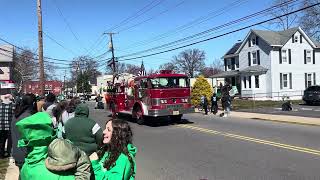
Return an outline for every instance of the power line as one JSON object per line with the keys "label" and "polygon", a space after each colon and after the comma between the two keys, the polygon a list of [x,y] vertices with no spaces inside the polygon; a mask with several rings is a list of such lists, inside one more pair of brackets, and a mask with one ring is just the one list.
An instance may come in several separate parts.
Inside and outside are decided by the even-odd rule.
{"label": "power line", "polygon": [[59,14],[65,23],[75,39],[78,41],[85,51],[88,51],[83,45],[82,43],[76,34],[72,29],[70,24],[67,20],[65,16],[63,14],[61,10],[55,0],[52,0],[52,1],[56,8]]}
{"label": "power line", "polygon": [[151,20],[173,9],[176,8],[184,3],[185,3],[186,0],[183,0],[181,1],[177,4],[172,7],[168,8],[165,10],[151,17],[140,22],[128,27],[122,29],[117,32],[119,33],[125,31],[126,31],[133,28],[138,26]]}
{"label": "power line", "polygon": [[[50,63],[54,63],[60,65],[68,65],[70,64],[56,62],[48,61],[44,60],[44,62]],[[26,55],[22,55],[20,54],[20,56],[25,57],[27,57],[33,60],[38,61],[39,59],[33,57],[29,57]],[[12,53],[12,54],[16,52],[8,50],[1,48],[0,49],[2,51],[4,51],[8,53]],[[34,55],[31,51],[27,50],[29,52],[33,55]],[[13,56],[8,56],[7,54],[7,57],[13,58]],[[19,55],[18,53],[15,54]]]}
{"label": "power line", "polygon": [[[119,24],[112,27],[107,30],[106,31],[106,32],[110,32],[126,24],[135,19],[151,10],[155,7],[159,5],[160,4],[166,0],[153,0],[153,1],[145,6],[137,12],[130,16],[125,19],[119,23]],[[157,4],[152,5],[155,1],[156,3]]]}
{"label": "power line", "polygon": [[51,40],[64,49],[68,51],[74,55],[75,56],[77,56],[71,49],[67,48],[60,43],[56,40],[50,36],[45,32],[43,31],[44,34]]}
{"label": "power line", "polygon": [[152,56],[159,54],[161,54],[172,51],[190,46],[204,42],[221,37],[234,33],[240,31],[256,26],[262,24],[272,21],[285,16],[299,12],[312,7],[320,5],[320,3],[315,3],[317,4],[310,5],[303,8],[297,9],[299,10],[292,11],[288,13],[266,20],[253,24],[237,29],[220,35],[212,37],[202,40],[192,43],[182,46],[164,51],[159,52],[146,55],[137,57],[124,59],[118,60],[119,61],[125,61],[142,58]]}
{"label": "power line", "polygon": [[[145,50],[129,54],[118,57],[120,58],[137,55],[140,54],[151,51],[157,50],[157,49],[166,47],[174,44],[188,40],[206,34],[215,30],[216,30],[232,25],[240,22],[254,17],[258,15],[264,14],[266,12],[272,11],[273,9],[278,8],[286,4],[286,2],[279,4],[257,12],[241,18],[216,27],[212,28],[209,29],[201,32],[184,38],[171,42],[158,46]],[[297,1],[299,0],[295,0],[293,1]],[[292,3],[291,1],[290,3]]]}
{"label": "power line", "polygon": [[[13,44],[6,40],[2,38],[0,38],[0,40],[8,44],[13,46],[18,49],[23,50],[27,50],[25,49],[20,47]],[[60,59],[48,57],[45,56],[44,58],[53,60],[58,61],[65,62],[70,60],[63,59]],[[33,55],[38,56],[40,55],[33,53],[32,52]]]}
{"label": "power line", "polygon": [[177,33],[181,33],[181,31],[184,31],[197,25],[223,14],[229,10],[234,7],[236,7],[244,3],[250,1],[248,0],[237,0],[233,2],[228,4],[225,6],[217,10],[215,10],[204,16],[202,16],[183,25],[156,36],[153,38],[146,40],[141,41],[134,43],[133,43],[126,48],[124,49],[130,49],[134,47],[137,47],[146,45],[168,37],[176,34]]}
{"label": "power line", "polygon": [[[261,18],[262,17],[256,17],[258,18],[254,18],[239,24],[229,25],[231,26],[222,27],[218,29],[214,30],[208,34],[204,34],[199,36],[200,37],[194,37],[197,39],[191,38],[189,40],[185,40],[181,42],[174,43],[164,47],[158,48],[157,50],[167,49],[172,48],[178,46],[182,44],[184,44],[195,41],[195,40],[205,38],[224,31],[232,29],[234,27],[236,27],[246,23],[252,22]],[[290,5],[290,7],[293,7],[301,3],[298,3]],[[281,10],[278,10],[274,12],[281,12]],[[264,14],[262,14],[260,15],[264,16]]]}

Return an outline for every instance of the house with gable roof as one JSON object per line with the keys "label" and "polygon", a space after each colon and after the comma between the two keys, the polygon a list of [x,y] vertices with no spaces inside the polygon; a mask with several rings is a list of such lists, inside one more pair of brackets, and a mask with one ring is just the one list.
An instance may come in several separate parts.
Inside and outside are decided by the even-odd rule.
{"label": "house with gable roof", "polygon": [[315,85],[320,83],[320,44],[308,36],[300,27],[297,27],[282,31],[250,30],[244,40],[235,44],[223,57],[224,65],[224,72],[213,76],[223,78],[231,84],[237,87],[240,97],[247,98],[279,100],[284,96],[288,96],[292,99],[301,99],[304,90],[311,85]]}

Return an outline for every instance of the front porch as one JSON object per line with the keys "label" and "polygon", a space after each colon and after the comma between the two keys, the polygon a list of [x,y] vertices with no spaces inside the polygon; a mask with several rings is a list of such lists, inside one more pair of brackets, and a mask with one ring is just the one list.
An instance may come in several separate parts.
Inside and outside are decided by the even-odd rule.
{"label": "front porch", "polygon": [[212,77],[217,78],[224,78],[226,83],[227,81],[231,86],[232,84],[232,88],[237,90],[236,96],[240,98],[244,98],[251,99],[255,98],[256,93],[257,94],[267,94],[266,85],[267,84],[266,79],[266,75],[267,71],[269,70],[259,65],[255,65],[257,66],[250,66],[242,70],[225,71],[221,73],[212,76]]}

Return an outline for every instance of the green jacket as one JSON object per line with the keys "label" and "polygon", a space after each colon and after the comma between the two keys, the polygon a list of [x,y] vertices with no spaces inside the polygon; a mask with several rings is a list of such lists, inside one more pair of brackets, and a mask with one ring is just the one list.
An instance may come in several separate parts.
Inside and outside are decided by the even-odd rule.
{"label": "green jacket", "polygon": [[131,166],[130,162],[128,158],[125,154],[121,154],[116,161],[114,166],[109,170],[107,171],[103,166],[103,164],[110,154],[107,151],[104,155],[100,160],[97,160],[91,161],[95,176],[95,180],[133,180],[135,179],[136,171],[136,165],[135,158],[137,150],[137,148],[131,144],[130,143],[127,147],[130,154],[134,162],[134,171],[130,177]]}
{"label": "green jacket", "polygon": [[87,105],[85,104],[79,104],[76,108],[75,113],[75,117],[68,120],[64,126],[65,126],[65,132],[64,136],[65,138],[70,140],[74,145],[78,147],[82,150],[89,156],[94,152],[96,152],[98,148],[98,144],[102,144],[103,133],[102,135],[102,130],[98,124],[93,120],[89,118],[88,119],[89,113],[89,109]]}
{"label": "green jacket", "polygon": [[49,180],[64,180],[79,179],[84,180],[90,178],[90,162],[87,156],[77,148],[72,145],[69,141],[61,139],[56,139],[54,130],[52,127],[52,122],[50,117],[47,113],[39,112],[16,123],[17,128],[21,134],[21,138],[18,142],[18,147],[25,147],[28,149],[29,153],[21,170],[20,174],[21,180],[40,180],[44,179]]}

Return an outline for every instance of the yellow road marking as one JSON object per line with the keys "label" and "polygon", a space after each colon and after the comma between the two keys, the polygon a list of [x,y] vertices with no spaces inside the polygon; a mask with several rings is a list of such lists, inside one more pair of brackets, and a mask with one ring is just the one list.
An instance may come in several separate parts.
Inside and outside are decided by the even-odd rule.
{"label": "yellow road marking", "polygon": [[219,131],[212,130],[198,127],[189,125],[177,125],[178,127],[191,129],[196,130],[202,132],[218,135],[219,135],[236,139],[238,139],[253,142],[272,146],[295,151],[302,152],[315,155],[320,156],[320,150],[318,150],[302,147],[279,143],[266,140],[260,139],[244,136],[239,135],[235,134],[227,133]]}

